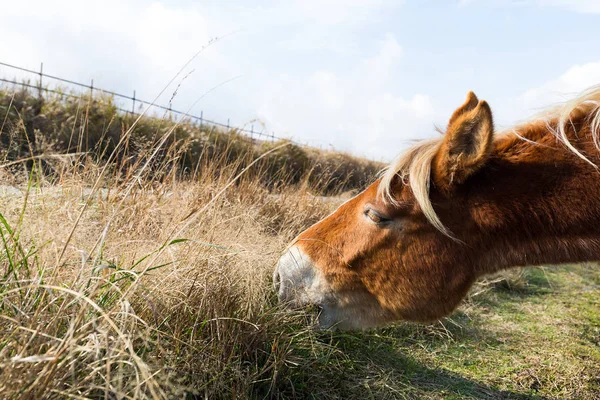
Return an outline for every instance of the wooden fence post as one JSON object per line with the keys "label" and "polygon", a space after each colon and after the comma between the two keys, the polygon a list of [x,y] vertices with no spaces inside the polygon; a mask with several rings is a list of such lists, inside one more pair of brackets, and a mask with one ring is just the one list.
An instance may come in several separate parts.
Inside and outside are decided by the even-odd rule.
{"label": "wooden fence post", "polygon": [[42,81],[43,75],[43,61],[40,65],[40,69],[39,76],[40,76],[39,83],[39,94],[38,94],[41,99],[42,95],[43,87]]}

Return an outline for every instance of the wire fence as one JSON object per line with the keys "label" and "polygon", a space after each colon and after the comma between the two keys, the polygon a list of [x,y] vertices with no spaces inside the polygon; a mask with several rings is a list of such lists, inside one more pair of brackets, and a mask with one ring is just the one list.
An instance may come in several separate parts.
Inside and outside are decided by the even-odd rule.
{"label": "wire fence", "polygon": [[136,112],[136,107],[146,106],[152,109],[160,110],[189,119],[202,127],[204,125],[221,127],[230,130],[234,128],[236,132],[246,135],[253,143],[255,140],[264,141],[268,141],[285,140],[300,146],[308,147],[308,143],[301,143],[285,138],[276,136],[274,132],[268,133],[263,130],[255,131],[253,124],[249,129],[242,127],[232,127],[228,118],[227,124],[207,119],[203,117],[203,111],[200,112],[200,116],[172,109],[171,106],[166,106],[157,104],[136,97],[135,89],[132,96],[124,95],[119,93],[94,86],[94,80],[91,79],[90,84],[86,84],[44,73],[43,68],[43,63],[40,64],[40,70],[36,71],[0,61],[0,66],[19,71],[31,74],[39,79],[36,84],[32,84],[25,81],[12,80],[0,77],[0,82],[38,90],[40,98],[45,93],[52,93],[67,97],[79,99],[82,98],[83,94],[78,95],[49,87],[43,85],[47,80],[51,80],[84,89],[89,90],[89,97],[93,96],[95,91],[99,93],[106,94],[122,100],[131,102],[131,109],[127,109],[120,107],[116,107],[120,112],[138,115],[141,113]]}

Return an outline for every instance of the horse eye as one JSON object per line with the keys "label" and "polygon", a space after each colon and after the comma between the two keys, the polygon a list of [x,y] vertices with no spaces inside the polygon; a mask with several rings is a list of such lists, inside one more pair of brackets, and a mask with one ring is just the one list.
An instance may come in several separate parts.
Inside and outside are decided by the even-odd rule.
{"label": "horse eye", "polygon": [[369,207],[366,211],[365,209],[365,215],[372,221],[377,224],[386,222],[391,220],[388,218],[386,218],[374,210],[370,208]]}

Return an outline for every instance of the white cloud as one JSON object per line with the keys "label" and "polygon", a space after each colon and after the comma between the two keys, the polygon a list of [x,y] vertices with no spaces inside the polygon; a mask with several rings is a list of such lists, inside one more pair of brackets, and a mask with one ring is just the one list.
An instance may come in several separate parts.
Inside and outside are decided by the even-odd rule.
{"label": "white cloud", "polygon": [[582,13],[600,13],[600,0],[536,0],[536,3],[541,6],[547,6],[563,8],[569,10]]}
{"label": "white cloud", "polygon": [[433,134],[434,107],[429,96],[422,94],[405,97],[389,90],[394,71],[403,51],[392,34],[386,34],[375,54],[356,65],[348,65],[346,71],[336,73],[326,70],[317,71],[301,80],[284,74],[274,79],[264,91],[259,104],[259,115],[278,131],[286,131],[291,135],[301,133],[302,137],[321,144],[330,144],[353,153],[391,160],[411,138]]}
{"label": "white cloud", "polygon": [[364,63],[364,73],[365,83],[370,86],[378,87],[388,80],[393,72],[393,67],[399,60],[402,54],[402,49],[393,34],[388,33],[379,44],[379,52],[374,56],[365,60]]}
{"label": "white cloud", "polygon": [[458,0],[458,6],[461,7],[465,7],[469,5],[475,1],[476,0]]}
{"label": "white cloud", "polygon": [[[393,0],[293,0],[295,1],[283,2],[273,8],[273,12],[287,17],[284,21],[294,20],[325,25],[337,25],[345,23],[356,23],[368,21],[372,14]],[[398,5],[402,2],[395,2]]]}
{"label": "white cloud", "polygon": [[[0,17],[0,37],[9,39],[0,41],[0,60],[33,69],[43,60],[45,72],[85,83],[93,77],[95,86],[127,94],[136,89],[138,98],[152,99],[191,56],[214,37],[236,32],[206,50],[183,74],[195,70],[183,83],[173,104],[174,108],[186,110],[205,90],[240,74],[242,78],[211,93],[193,112],[204,110],[204,117],[224,122],[231,116],[233,125],[244,123],[258,117],[266,123],[269,131],[317,144],[331,143],[336,147],[375,157],[391,158],[398,150],[403,137],[414,137],[416,126],[427,120],[433,106],[426,95],[403,96],[390,89],[402,55],[402,49],[394,35],[377,33],[369,38],[360,35],[364,26],[373,26],[387,10],[398,7],[401,2],[389,0],[297,0],[248,4],[244,1],[228,1],[226,7],[216,3],[149,1],[145,0],[88,2],[62,0],[48,1],[11,2],[3,7]],[[0,76],[12,76],[13,71],[0,68]],[[159,102],[165,104],[171,96],[172,87]],[[27,29],[23,29],[23,21],[27,21]]]}
{"label": "white cloud", "polygon": [[512,126],[516,123],[529,120],[533,116],[548,109],[561,104],[575,97],[578,93],[596,85],[600,85],[600,61],[570,66],[564,73],[557,77],[549,80],[542,84],[524,91],[517,95],[503,98],[497,98],[490,102],[494,111],[496,127],[500,130]]}
{"label": "white cloud", "polygon": [[534,109],[565,101],[591,86],[600,84],[600,61],[571,66],[567,71],[557,78],[549,81],[539,87],[530,89],[519,96],[518,100],[518,104],[529,109]]}
{"label": "white cloud", "polygon": [[581,13],[600,13],[600,0],[458,0],[458,7],[465,7],[477,3],[492,4],[498,6],[520,7],[527,6],[550,7],[562,8],[571,11]]}
{"label": "white cloud", "polygon": [[[3,6],[3,14],[0,18],[0,37],[11,39],[0,41],[0,52],[4,61],[35,69],[43,60],[46,72],[75,80],[87,82],[93,77],[98,85],[112,85],[107,89],[124,90],[137,86],[150,95],[156,93],[183,64],[196,51],[209,41],[211,26],[196,9],[171,8],[156,2],[106,0],[102,2],[77,2],[69,1],[47,2],[13,2],[7,7]],[[215,62],[219,58],[209,51],[203,55],[204,62]],[[23,20],[27,20],[27,29],[23,29]],[[136,85],[124,85],[128,81]]]}

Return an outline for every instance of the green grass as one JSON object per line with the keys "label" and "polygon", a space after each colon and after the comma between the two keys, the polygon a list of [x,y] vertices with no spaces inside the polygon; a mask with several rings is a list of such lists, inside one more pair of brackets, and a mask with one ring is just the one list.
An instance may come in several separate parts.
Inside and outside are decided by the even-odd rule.
{"label": "green grass", "polygon": [[363,376],[374,376],[365,381],[365,386],[383,396],[396,394],[400,397],[438,398],[597,398],[600,394],[600,290],[594,283],[600,275],[597,265],[574,265],[539,269],[535,268],[524,270],[521,274],[507,273],[510,286],[505,282],[468,301],[463,308],[437,326],[420,327],[404,324],[372,333],[340,340],[339,345],[360,367]]}
{"label": "green grass", "polygon": [[595,399],[600,396],[600,293],[595,283],[600,275],[597,265],[571,265],[504,273],[506,280],[489,288],[485,293],[472,298],[450,318],[432,325],[401,324],[372,332],[352,333],[317,334],[317,342],[330,354],[336,354],[334,362],[320,354],[305,354],[315,360],[314,372],[331,382],[331,392],[310,391],[311,377],[294,376],[295,389],[317,398],[327,395],[336,398],[347,398],[516,399],[570,398]]}

